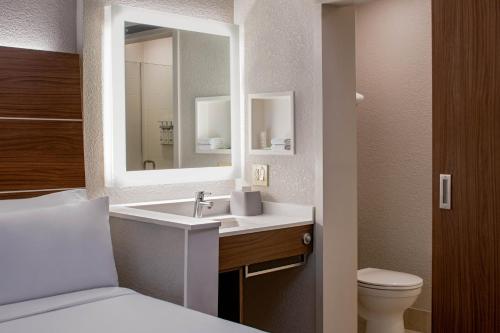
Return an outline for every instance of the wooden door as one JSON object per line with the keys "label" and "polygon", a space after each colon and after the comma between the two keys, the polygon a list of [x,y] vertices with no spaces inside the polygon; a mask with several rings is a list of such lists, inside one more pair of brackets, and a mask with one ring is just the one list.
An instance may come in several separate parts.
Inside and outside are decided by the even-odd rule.
{"label": "wooden door", "polygon": [[[433,302],[432,311],[433,333],[457,333],[464,332],[479,333],[500,332],[500,13],[500,0],[433,0],[433,228]],[[451,210],[439,209],[439,174],[452,174]]]}

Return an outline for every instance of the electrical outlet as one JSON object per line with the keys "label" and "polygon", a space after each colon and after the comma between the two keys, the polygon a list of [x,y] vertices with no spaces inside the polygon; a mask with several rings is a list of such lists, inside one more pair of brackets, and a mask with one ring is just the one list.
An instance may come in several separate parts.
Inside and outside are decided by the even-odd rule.
{"label": "electrical outlet", "polygon": [[257,186],[269,186],[269,181],[268,172],[269,168],[268,165],[253,164],[252,167],[252,185]]}

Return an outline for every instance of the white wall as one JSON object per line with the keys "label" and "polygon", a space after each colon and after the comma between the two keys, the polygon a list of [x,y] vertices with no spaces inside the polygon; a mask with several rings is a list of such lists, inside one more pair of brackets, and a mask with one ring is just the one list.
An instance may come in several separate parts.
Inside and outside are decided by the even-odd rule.
{"label": "white wall", "polygon": [[42,1],[24,0],[2,0],[0,5],[1,7],[0,20],[0,45],[5,46],[63,52],[76,52],[76,0],[46,0]]}
{"label": "white wall", "polygon": [[233,0],[187,0],[182,2],[175,0],[84,0],[84,10],[83,31],[84,35],[83,56],[83,95],[84,117],[85,157],[87,187],[92,196],[108,194],[112,203],[118,203],[192,197],[197,190],[205,189],[217,194],[228,194],[234,187],[234,181],[150,186],[108,189],[104,185],[102,117],[102,79],[101,75],[102,53],[102,39],[104,6],[111,4],[120,4],[216,20],[233,23]]}
{"label": "white wall", "polygon": [[355,95],[356,82],[355,75],[355,16],[353,7],[336,7],[332,5],[324,5],[322,13],[322,65],[323,83],[322,134],[320,143],[322,162],[321,185],[319,214],[321,218],[316,229],[322,229],[323,236],[322,259],[323,283],[323,306],[322,311],[323,332],[356,332],[357,322],[357,198],[357,153]]}
{"label": "white wall", "polygon": [[414,307],[431,311],[432,195],[431,187],[432,161],[432,121],[431,0],[378,0],[357,7],[357,41],[357,88],[366,98],[358,107],[359,177],[359,266],[384,268],[412,273],[421,276],[424,280],[423,292]]}

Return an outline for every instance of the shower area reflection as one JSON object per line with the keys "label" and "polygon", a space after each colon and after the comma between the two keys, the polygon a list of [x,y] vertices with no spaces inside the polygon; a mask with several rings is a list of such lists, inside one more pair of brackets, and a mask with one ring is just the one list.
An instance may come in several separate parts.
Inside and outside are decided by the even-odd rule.
{"label": "shower area reflection", "polygon": [[132,171],[152,169],[169,169],[177,167],[174,155],[174,135],[175,121],[174,108],[173,37],[173,32],[168,29],[147,26],[130,23],[126,28],[125,65],[125,71],[127,154],[127,170]]}

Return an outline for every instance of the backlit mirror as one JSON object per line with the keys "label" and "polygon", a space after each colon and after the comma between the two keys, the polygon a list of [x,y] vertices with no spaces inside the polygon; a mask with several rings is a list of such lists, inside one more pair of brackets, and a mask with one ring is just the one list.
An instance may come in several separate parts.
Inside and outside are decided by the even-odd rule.
{"label": "backlit mirror", "polygon": [[105,173],[106,186],[114,187],[229,180],[241,177],[241,149],[242,118],[240,114],[239,59],[239,31],[236,25],[227,23],[120,5],[105,6],[103,74],[104,87],[103,104],[103,118]]}

